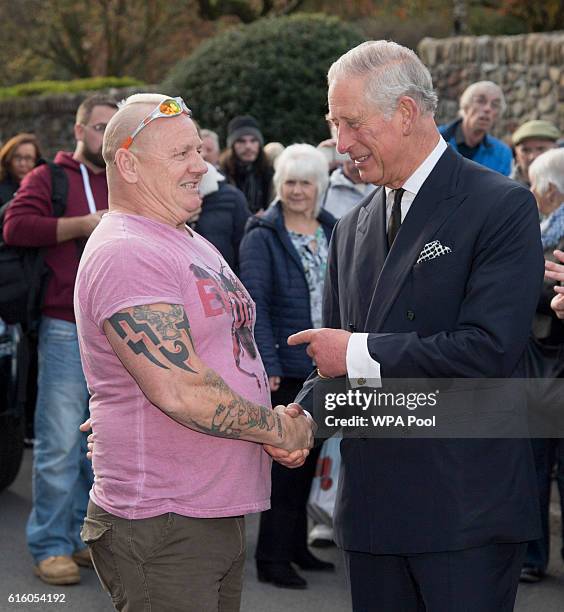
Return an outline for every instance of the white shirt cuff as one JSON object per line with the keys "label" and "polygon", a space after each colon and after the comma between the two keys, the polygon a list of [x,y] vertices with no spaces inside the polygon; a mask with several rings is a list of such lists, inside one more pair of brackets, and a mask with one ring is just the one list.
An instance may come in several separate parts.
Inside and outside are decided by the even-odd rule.
{"label": "white shirt cuff", "polygon": [[371,387],[382,387],[380,363],[374,360],[370,355],[367,344],[368,333],[353,333],[350,337],[347,345],[346,358],[347,373],[351,389],[368,385]]}

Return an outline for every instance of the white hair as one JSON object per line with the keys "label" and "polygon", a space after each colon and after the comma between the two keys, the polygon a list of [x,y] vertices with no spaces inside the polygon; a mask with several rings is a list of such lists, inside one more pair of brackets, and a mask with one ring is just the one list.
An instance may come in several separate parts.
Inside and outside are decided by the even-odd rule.
{"label": "white hair", "polygon": [[531,164],[528,171],[529,178],[538,193],[542,195],[548,190],[550,184],[553,184],[560,193],[564,194],[564,148],[556,148],[547,151],[538,156]]}
{"label": "white hair", "polygon": [[422,114],[434,114],[437,107],[438,98],[433,88],[430,72],[412,50],[390,41],[379,40],[365,42],[350,50],[333,63],[328,72],[328,81],[330,86],[337,78],[366,77],[365,88],[366,97],[389,119],[397,107],[399,99],[403,96],[409,96],[414,100]]}
{"label": "white hair", "polygon": [[311,145],[307,144],[293,144],[284,149],[280,155],[276,158],[275,172],[273,180],[278,198],[281,198],[281,188],[283,183],[288,180],[309,180],[314,182],[317,187],[317,200],[314,214],[318,215],[329,180],[329,168],[328,163],[325,157],[321,152]]}
{"label": "white hair", "polygon": [[217,133],[209,129],[201,129],[200,132],[200,137],[202,140],[206,137],[207,137],[211,138],[215,145],[218,151],[220,149],[219,142],[219,138]]}
{"label": "white hair", "polygon": [[462,94],[459,101],[459,115],[462,116],[472,103],[472,99],[478,92],[478,90],[487,90],[499,95],[501,104],[500,113],[502,115],[506,108],[506,101],[501,87],[492,81],[480,81],[473,83],[466,88]]}

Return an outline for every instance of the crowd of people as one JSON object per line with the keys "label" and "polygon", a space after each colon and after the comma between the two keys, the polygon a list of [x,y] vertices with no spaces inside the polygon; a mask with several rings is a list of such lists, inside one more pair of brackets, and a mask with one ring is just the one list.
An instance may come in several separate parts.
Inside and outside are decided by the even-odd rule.
{"label": "crowd of people", "polygon": [[[313,392],[325,379],[346,376],[355,388],[386,378],[497,378],[523,375],[519,365],[529,345],[564,348],[564,150],[558,128],[542,118],[527,121],[502,141],[491,134],[506,105],[502,89],[490,80],[473,83],[461,94],[459,117],[443,126],[435,125],[436,97],[427,68],[405,47],[380,41],[362,44],[337,60],[329,72],[330,138],[320,143],[266,143],[259,122],[249,114],[231,119],[223,152],[216,132],[199,126],[181,98],[137,93],[121,105],[104,94],[88,97],[76,111],[74,152],[59,151],[53,161],[64,170],[68,189],[64,215],[53,217],[51,170],[41,157],[40,135],[17,134],[0,148],[0,203],[9,203],[4,214],[3,237],[7,245],[44,250],[48,274],[37,332],[38,375],[30,369],[30,388],[37,386],[33,435],[33,506],[26,529],[36,575],[50,585],[79,583],[81,567],[94,566],[116,609],[203,610],[239,610],[242,583],[245,514],[262,512],[255,555],[258,579],[282,588],[306,589],[308,581],[296,570],[333,571],[335,566],[314,556],[308,546],[307,502],[320,448],[313,445]],[[564,504],[564,438],[524,440],[344,440],[341,445],[343,469],[334,538],[345,552],[354,610],[451,610],[461,597],[472,611],[512,610],[518,580],[535,583],[545,576],[548,562],[550,485],[555,474]],[[94,431],[92,465],[86,456],[88,426]],[[407,518],[406,501],[418,514]],[[451,581],[440,584],[447,565]],[[465,491],[452,491],[457,480]]]}

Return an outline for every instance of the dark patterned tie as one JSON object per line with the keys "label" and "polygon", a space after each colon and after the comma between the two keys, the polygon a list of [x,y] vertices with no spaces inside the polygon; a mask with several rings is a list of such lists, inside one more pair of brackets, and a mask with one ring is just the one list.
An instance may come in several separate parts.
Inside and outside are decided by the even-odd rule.
{"label": "dark patterned tie", "polygon": [[387,236],[388,242],[388,247],[391,248],[401,225],[401,203],[402,197],[405,191],[403,188],[395,190],[392,210],[388,226]]}

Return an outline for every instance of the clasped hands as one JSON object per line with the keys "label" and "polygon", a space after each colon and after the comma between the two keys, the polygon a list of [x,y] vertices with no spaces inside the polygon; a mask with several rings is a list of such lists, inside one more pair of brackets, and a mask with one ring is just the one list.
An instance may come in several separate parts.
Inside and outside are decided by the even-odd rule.
{"label": "clasped hands", "polygon": [[[305,330],[292,335],[288,339],[288,345],[307,344],[306,352],[312,358],[318,369],[318,374],[322,377],[333,377],[346,375],[346,353],[348,343],[351,333],[347,331],[327,328]],[[289,452],[279,448],[268,445],[264,445],[265,450],[279,463],[291,469],[302,465],[309,453],[308,447]],[[287,415],[296,418],[304,413],[301,407],[297,404],[290,404],[287,408],[278,405],[275,409],[283,410]],[[270,376],[269,381],[271,391],[277,391],[280,385],[280,378],[276,376]],[[305,413],[312,422],[313,433],[317,427],[310,416]]]}
{"label": "clasped hands", "polygon": [[[283,418],[284,435],[286,448],[293,448],[298,445],[298,449],[288,450],[268,444],[263,444],[264,449],[275,461],[288,468],[296,468],[302,466],[309,454],[309,450],[313,445],[313,439],[317,426],[310,415],[302,409],[300,404],[292,403],[287,406],[279,405],[273,409],[283,416],[289,418]],[[293,421],[295,418],[300,420]]]}

